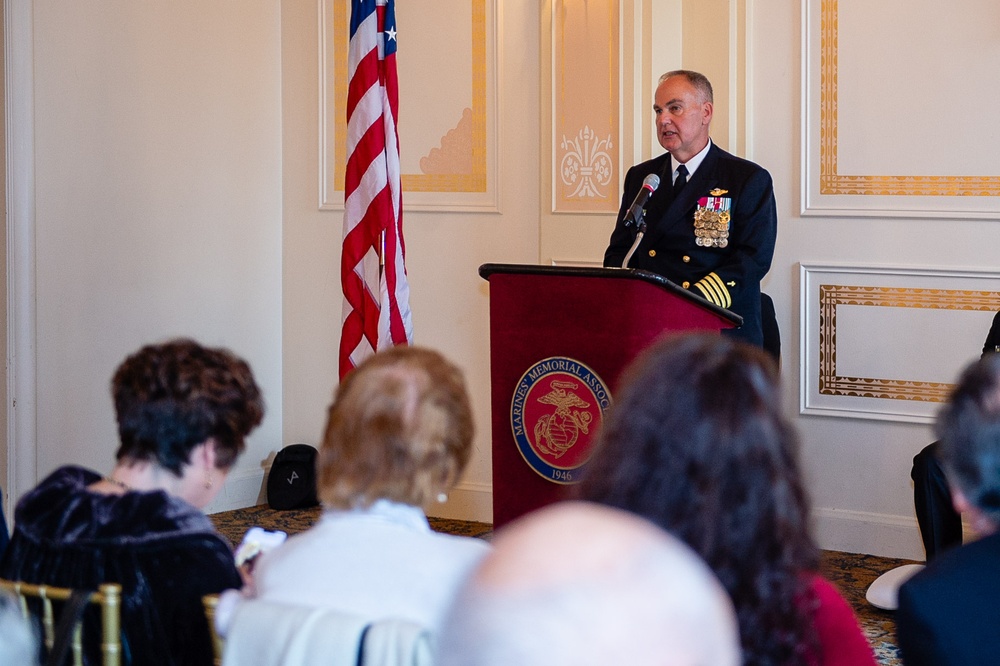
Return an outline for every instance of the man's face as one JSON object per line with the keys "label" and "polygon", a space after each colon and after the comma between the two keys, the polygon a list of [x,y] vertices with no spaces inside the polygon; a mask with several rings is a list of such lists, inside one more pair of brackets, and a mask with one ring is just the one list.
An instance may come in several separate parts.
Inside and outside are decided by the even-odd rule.
{"label": "man's face", "polygon": [[671,77],[659,84],[654,97],[654,109],[656,116],[657,137],[661,146],[668,151],[680,162],[685,163],[707,145],[709,134],[709,127],[713,112],[713,107],[685,77],[680,75]]}

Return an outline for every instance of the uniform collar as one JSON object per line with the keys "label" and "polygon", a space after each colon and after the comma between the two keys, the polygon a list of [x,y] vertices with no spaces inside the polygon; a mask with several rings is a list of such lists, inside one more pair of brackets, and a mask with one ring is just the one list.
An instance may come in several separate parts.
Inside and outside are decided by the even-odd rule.
{"label": "uniform collar", "polygon": [[[710,138],[706,145],[703,149],[684,164],[687,169],[689,182],[692,177],[707,155],[712,146],[712,142]],[[671,166],[671,174],[675,173],[678,167],[681,163],[671,154],[670,158]]]}

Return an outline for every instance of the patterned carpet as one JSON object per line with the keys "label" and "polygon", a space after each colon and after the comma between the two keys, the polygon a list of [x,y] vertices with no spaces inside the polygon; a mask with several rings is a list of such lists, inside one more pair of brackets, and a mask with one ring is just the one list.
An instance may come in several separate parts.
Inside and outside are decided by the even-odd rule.
{"label": "patterned carpet", "polygon": [[[895,643],[893,613],[876,609],[865,601],[865,590],[881,574],[895,567],[911,561],[824,550],[821,568],[824,575],[836,584],[855,611],[881,665],[897,666],[901,663]],[[219,531],[235,545],[239,543],[248,527],[257,525],[269,530],[282,530],[291,535],[308,529],[317,519],[320,513],[320,507],[287,511],[274,511],[263,505],[220,513],[210,516]],[[431,527],[438,531],[488,539],[492,533],[492,526],[487,523],[430,518]]]}

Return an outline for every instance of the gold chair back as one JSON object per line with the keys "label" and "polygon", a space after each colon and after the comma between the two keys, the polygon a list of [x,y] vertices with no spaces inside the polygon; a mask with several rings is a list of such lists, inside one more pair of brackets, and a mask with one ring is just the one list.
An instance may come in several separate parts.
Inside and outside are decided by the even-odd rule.
{"label": "gold chair back", "polygon": [[202,597],[205,615],[207,620],[212,641],[214,657],[213,663],[217,666],[221,666],[222,662],[225,645],[225,640],[218,633],[216,629],[215,616],[216,611],[219,601],[219,594],[209,594]]}
{"label": "gold chair back", "polygon": [[[56,610],[68,601],[75,591],[70,588],[31,584],[0,579],[0,588],[9,591],[18,598],[22,612],[26,618],[30,617],[28,598],[40,599],[41,617],[40,617],[46,651],[53,648],[57,618]],[[88,603],[100,606],[102,636],[101,641],[102,666],[120,666],[121,660],[121,588],[119,584],[108,583],[100,585],[98,591],[90,593]],[[82,666],[82,619],[78,619],[74,625],[71,649],[74,666]],[[59,602],[55,607],[52,602]]]}

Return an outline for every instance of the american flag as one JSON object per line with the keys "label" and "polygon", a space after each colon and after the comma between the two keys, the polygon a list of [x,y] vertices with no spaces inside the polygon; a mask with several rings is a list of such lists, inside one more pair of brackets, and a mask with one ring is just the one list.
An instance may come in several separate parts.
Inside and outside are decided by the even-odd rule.
{"label": "american flag", "polygon": [[396,125],[398,106],[398,84],[396,68],[396,27],[393,0],[352,0],[349,54],[349,86],[347,106],[347,157],[341,278],[345,298],[339,364],[341,379],[364,359],[380,349],[412,342],[412,325],[404,257],[398,136]]}

